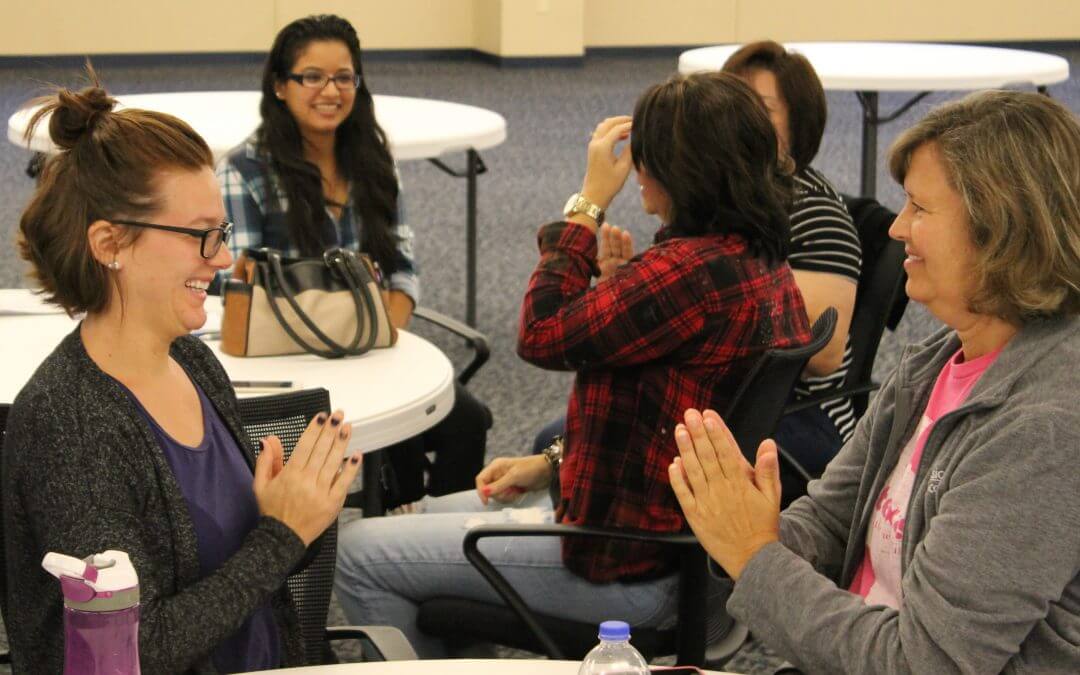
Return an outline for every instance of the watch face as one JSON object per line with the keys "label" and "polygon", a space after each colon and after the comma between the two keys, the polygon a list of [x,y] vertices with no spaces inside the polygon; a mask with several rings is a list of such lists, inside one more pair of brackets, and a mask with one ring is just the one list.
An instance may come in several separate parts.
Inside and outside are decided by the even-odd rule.
{"label": "watch face", "polygon": [[579,193],[573,193],[566,203],[563,210],[563,215],[568,217],[574,214],[580,197]]}

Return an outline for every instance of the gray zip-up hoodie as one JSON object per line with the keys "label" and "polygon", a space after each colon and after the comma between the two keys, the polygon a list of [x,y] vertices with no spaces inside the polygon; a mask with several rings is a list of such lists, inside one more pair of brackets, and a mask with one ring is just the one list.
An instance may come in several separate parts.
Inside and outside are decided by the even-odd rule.
{"label": "gray zip-up hoodie", "polygon": [[809,673],[1080,673],[1080,349],[1080,317],[1030,322],[1011,340],[959,409],[942,416],[928,436],[908,507],[901,556],[903,606],[900,610],[870,604],[846,591],[863,557],[867,530],[875,502],[924,411],[936,379],[947,359],[961,347],[957,335],[948,329],[907,350],[848,443],[804,496],[782,514],[781,541],[764,547],[745,568],[727,605],[732,615],[747,623],[756,636]]}

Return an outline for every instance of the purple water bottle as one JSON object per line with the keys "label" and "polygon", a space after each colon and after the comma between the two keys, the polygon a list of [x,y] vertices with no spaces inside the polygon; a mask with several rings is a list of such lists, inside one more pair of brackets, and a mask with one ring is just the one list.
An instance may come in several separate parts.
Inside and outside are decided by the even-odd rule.
{"label": "purple water bottle", "polygon": [[64,598],[65,642],[64,675],[140,675],[138,647],[139,599],[138,579],[127,553],[110,550],[81,560],[70,556],[50,552],[43,559],[42,566],[60,581]]}

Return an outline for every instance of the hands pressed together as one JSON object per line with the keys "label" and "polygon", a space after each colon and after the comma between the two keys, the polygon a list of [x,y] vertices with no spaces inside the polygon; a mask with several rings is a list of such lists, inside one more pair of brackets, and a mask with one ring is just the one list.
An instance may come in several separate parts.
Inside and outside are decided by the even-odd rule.
{"label": "hands pressed together", "polygon": [[751,466],[741,453],[732,434],[716,412],[707,409],[703,414],[691,408],[685,412],[683,424],[678,424],[674,433],[679,455],[669,467],[670,482],[690,526],[702,545],[733,579],[737,580],[748,562],[762,547],[779,539],[779,518],[781,491],[776,443],[770,439],[763,441],[757,451],[755,466]]}
{"label": "hands pressed together", "polygon": [[288,463],[283,462],[284,452],[280,441],[275,435],[262,438],[262,450],[255,465],[254,490],[260,513],[277,519],[293,530],[307,547],[335,521],[343,506],[348,488],[361,468],[361,455],[356,453],[346,460],[344,454],[351,436],[351,425],[343,423],[344,413],[339,410],[330,415],[321,414],[313,418],[297,443]]}

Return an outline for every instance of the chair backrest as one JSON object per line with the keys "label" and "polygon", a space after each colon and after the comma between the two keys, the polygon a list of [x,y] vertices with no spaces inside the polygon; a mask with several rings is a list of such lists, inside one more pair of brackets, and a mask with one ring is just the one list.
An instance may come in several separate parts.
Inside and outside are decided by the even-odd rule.
{"label": "chair backrest", "polygon": [[[887,232],[896,214],[871,198],[857,198],[845,196],[845,200],[858,231],[862,252],[862,266],[851,325],[849,331],[852,348],[852,360],[844,386],[855,387],[870,383],[874,361],[885,328],[895,329],[906,307],[908,298],[904,292],[906,276],[903,266],[905,256],[903,243],[889,238]],[[851,397],[856,417],[861,417],[868,405],[869,393],[861,393]]]}
{"label": "chair backrest", "polygon": [[837,310],[831,306],[819,316],[812,327],[812,339],[807,345],[793,348],[768,350],[762,355],[744,378],[723,416],[743,453],[753,464],[759,443],[773,434],[796,382],[811,357],[822,349],[832,337],[837,321]]}
{"label": "chair backrest", "polygon": [[[310,665],[320,664],[322,659],[331,593],[336,561],[337,527],[336,522],[311,546],[321,545],[318,552],[308,566],[289,577],[286,582],[298,613],[305,646],[305,660]],[[268,435],[276,435],[281,441],[287,460],[312,417],[319,413],[331,413],[329,391],[321,388],[239,400],[240,415],[245,431],[254,442]]]}

